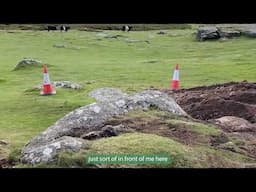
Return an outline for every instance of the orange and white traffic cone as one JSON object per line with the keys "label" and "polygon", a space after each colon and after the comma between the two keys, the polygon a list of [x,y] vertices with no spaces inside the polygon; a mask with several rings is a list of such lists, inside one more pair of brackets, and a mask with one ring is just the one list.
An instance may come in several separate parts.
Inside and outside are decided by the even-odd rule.
{"label": "orange and white traffic cone", "polygon": [[171,89],[174,90],[178,90],[179,88],[179,68],[177,63],[174,71],[173,76],[173,77],[171,85]]}
{"label": "orange and white traffic cone", "polygon": [[52,95],[56,94],[56,92],[53,88],[51,84],[48,72],[48,70],[46,65],[44,65],[43,68],[43,88],[40,94],[41,95]]}

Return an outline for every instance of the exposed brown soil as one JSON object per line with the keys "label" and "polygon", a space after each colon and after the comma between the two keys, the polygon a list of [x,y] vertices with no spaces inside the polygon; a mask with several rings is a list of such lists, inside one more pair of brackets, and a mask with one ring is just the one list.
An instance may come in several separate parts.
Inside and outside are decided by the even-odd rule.
{"label": "exposed brown soil", "polygon": [[177,103],[190,115],[194,118],[202,120],[206,120],[219,118],[225,116],[234,116],[246,119],[247,120],[252,123],[256,123],[256,83],[249,83],[245,81],[239,83],[233,82],[217,85],[197,87],[189,89],[183,89],[173,92],[170,90],[162,90],[175,98]]}
{"label": "exposed brown soil", "polygon": [[144,116],[136,117],[123,116],[121,117],[117,117],[107,122],[106,125],[114,125],[112,126],[122,125],[124,128],[124,130],[133,130],[137,132],[155,134],[161,136],[172,138],[172,139],[177,141],[186,145],[205,144],[210,144],[214,138],[210,136],[203,136],[195,132],[188,128],[189,125],[183,124],[175,124],[167,123],[168,118],[159,116],[157,116],[153,118],[143,117]]}
{"label": "exposed brown soil", "polygon": [[[224,149],[243,154],[256,158],[256,83],[249,83],[246,81],[241,82],[231,82],[223,84],[208,86],[197,87],[189,89],[182,89],[177,91],[163,90],[162,91],[174,97],[176,101],[191,117],[209,122],[214,123],[225,132],[225,136],[212,139],[212,145]],[[232,138],[230,143],[227,138]]]}

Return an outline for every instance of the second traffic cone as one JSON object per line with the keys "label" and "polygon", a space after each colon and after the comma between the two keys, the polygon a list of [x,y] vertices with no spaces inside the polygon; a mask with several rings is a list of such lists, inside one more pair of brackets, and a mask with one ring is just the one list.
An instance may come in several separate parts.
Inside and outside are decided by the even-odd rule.
{"label": "second traffic cone", "polygon": [[52,95],[56,94],[56,92],[53,88],[51,84],[48,72],[47,66],[45,64],[43,67],[43,88],[40,94],[41,95]]}
{"label": "second traffic cone", "polygon": [[173,78],[171,84],[171,89],[174,90],[178,90],[179,88],[179,68],[177,63],[173,74]]}

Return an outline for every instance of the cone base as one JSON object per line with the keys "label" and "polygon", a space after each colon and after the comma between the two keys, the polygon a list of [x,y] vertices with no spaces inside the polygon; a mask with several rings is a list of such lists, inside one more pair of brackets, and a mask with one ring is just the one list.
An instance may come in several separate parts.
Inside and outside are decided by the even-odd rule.
{"label": "cone base", "polygon": [[56,94],[56,92],[53,88],[51,84],[45,84],[44,86],[43,84],[43,89],[42,89],[40,94],[43,95],[52,95]]}
{"label": "cone base", "polygon": [[54,92],[48,93],[40,92],[40,96],[46,96],[55,95],[56,93],[56,91],[52,91]]}
{"label": "cone base", "polygon": [[171,89],[174,90],[178,90],[179,88],[179,81],[175,80],[173,80],[171,84]]}

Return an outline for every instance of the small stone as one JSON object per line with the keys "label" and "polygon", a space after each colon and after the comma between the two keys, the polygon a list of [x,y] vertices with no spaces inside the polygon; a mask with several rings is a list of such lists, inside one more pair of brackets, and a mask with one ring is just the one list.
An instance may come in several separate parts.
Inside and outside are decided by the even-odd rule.
{"label": "small stone", "polygon": [[8,143],[4,140],[0,140],[0,145],[7,145]]}
{"label": "small stone", "polygon": [[57,81],[53,82],[53,83],[56,88],[62,88],[73,89],[77,90],[82,89],[82,86],[76,83],[68,81]]}
{"label": "small stone", "polygon": [[234,96],[235,94],[235,92],[233,91],[229,93],[229,96]]}
{"label": "small stone", "polygon": [[96,80],[90,80],[92,81],[87,81],[86,84],[91,84],[96,83]]}
{"label": "small stone", "polygon": [[207,94],[201,94],[200,97],[204,98],[208,96]]}
{"label": "small stone", "polygon": [[157,34],[163,35],[167,33],[163,31],[159,31]]}
{"label": "small stone", "polygon": [[92,140],[95,139],[100,138],[100,132],[98,131],[93,131],[88,133],[87,133],[81,136],[82,139]]}
{"label": "small stone", "polygon": [[62,44],[54,44],[53,47],[60,48],[66,48],[66,46]]}
{"label": "small stone", "polygon": [[226,42],[228,39],[229,38],[223,37],[221,39],[220,37],[220,42]]}

